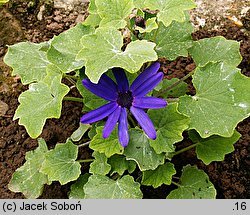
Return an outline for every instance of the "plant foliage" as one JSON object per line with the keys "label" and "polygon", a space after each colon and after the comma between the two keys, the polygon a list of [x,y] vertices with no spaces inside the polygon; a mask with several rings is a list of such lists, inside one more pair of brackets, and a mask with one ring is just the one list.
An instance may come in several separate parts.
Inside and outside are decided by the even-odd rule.
{"label": "plant foliage", "polygon": [[[38,148],[26,154],[26,162],[13,175],[8,188],[15,192],[21,192],[28,198],[37,198],[41,195],[44,185],[56,180],[63,184],[75,181],[71,186],[69,198],[142,198],[141,185],[157,188],[163,185],[175,184],[178,188],[171,191],[167,198],[216,198],[216,190],[205,173],[194,166],[189,165],[183,168],[180,180],[176,181],[176,175],[180,174],[176,169],[172,158],[190,147],[176,151],[177,146],[187,135],[193,143],[198,158],[206,164],[216,161],[222,161],[226,155],[234,150],[233,144],[241,137],[235,129],[239,123],[250,115],[250,79],[242,74],[237,67],[242,59],[239,51],[240,43],[220,37],[216,37],[193,41],[191,34],[193,30],[187,11],[195,7],[194,0],[115,0],[91,0],[89,6],[89,15],[86,20],[46,42],[37,44],[28,42],[23,42],[9,46],[3,61],[13,69],[12,74],[20,76],[22,84],[30,86],[18,97],[19,104],[14,116],[14,120],[19,119],[19,124],[25,127],[31,138],[39,138],[47,119],[60,117],[64,99],[71,89],[76,87],[82,97],[72,99],[83,103],[83,113],[93,110],[108,103],[97,95],[103,95],[96,84],[106,78],[110,84],[104,86],[105,88],[126,87],[127,82],[117,86],[112,82],[120,79],[109,70],[120,68],[124,69],[132,89],[142,85],[147,95],[164,99],[169,103],[164,109],[148,110],[154,104],[148,104],[146,97],[141,103],[145,108],[136,114],[138,122],[148,122],[141,129],[128,110],[125,118],[130,141],[126,149],[121,146],[118,138],[119,126],[111,123],[114,116],[110,113],[108,121],[115,128],[108,138],[103,139],[104,120],[85,125],[81,124],[65,143],[53,143],[55,146],[48,150],[45,140],[38,139],[39,144]],[[165,79],[155,87],[159,73],[147,80],[148,86],[144,86],[145,80],[138,75],[152,64],[160,59],[174,60],[180,56],[186,57],[190,54],[196,65],[195,69],[180,80],[176,78],[169,80]],[[151,139],[143,132],[151,122],[147,116],[152,120],[157,137]],[[79,147],[88,147],[93,151],[93,155],[83,160]],[[190,76],[196,94],[189,95],[186,80]],[[83,86],[82,80],[89,78],[96,95]],[[66,78],[76,85],[73,87],[65,83]],[[81,168],[83,162],[91,162],[87,168]],[[127,98],[133,98],[125,92]]]}

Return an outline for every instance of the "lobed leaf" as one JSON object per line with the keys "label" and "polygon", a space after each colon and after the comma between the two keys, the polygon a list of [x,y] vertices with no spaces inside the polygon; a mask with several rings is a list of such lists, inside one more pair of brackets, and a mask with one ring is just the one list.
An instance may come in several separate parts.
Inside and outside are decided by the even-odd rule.
{"label": "lobed leaf", "polygon": [[155,189],[163,184],[170,185],[172,181],[172,177],[175,173],[176,175],[176,171],[173,164],[169,162],[166,163],[157,167],[157,169],[153,170],[144,171],[143,173],[141,185],[153,186]]}
{"label": "lobed leaf", "polygon": [[193,28],[191,22],[188,20],[184,20],[186,21],[180,22],[174,21],[167,27],[160,23],[158,29],[152,32],[148,35],[146,35],[146,38],[156,43],[156,45],[155,49],[159,57],[164,57],[168,59],[169,60],[175,60],[178,56],[182,56],[187,57],[188,55],[188,49],[192,46],[193,42],[191,34],[193,32]]}
{"label": "lobed leaf", "polygon": [[132,176],[127,175],[122,177],[122,178],[115,181],[105,176],[97,175],[93,175],[91,176],[90,176],[88,181],[84,187],[85,197],[87,199],[133,199],[142,198],[142,193],[140,189],[140,185],[138,182],[134,182],[134,180]]}
{"label": "lobed leaf", "polygon": [[42,132],[43,127],[47,118],[59,118],[61,114],[62,104],[63,97],[69,92],[69,87],[61,83],[62,76],[60,72],[55,66],[49,64],[48,69],[48,73],[44,80],[37,83],[30,84],[29,89],[21,94],[18,99],[20,104],[16,110],[13,120],[19,119],[19,124],[24,125],[29,135],[33,138],[37,138]]}
{"label": "lobed leaf", "polygon": [[92,82],[97,83],[103,73],[104,73],[109,69],[115,67],[120,67],[126,70],[131,73],[136,73],[141,67],[145,62],[157,60],[157,56],[154,50],[155,44],[151,42],[144,40],[139,40],[129,43],[124,51],[121,50],[123,43],[123,37],[119,31],[112,27],[102,27],[97,29],[95,33],[91,35],[84,35],[81,41],[84,47],[77,55],[77,60],[86,60],[86,74]]}
{"label": "lobed leaf", "polygon": [[143,27],[136,26],[135,30],[137,30],[141,33],[149,33],[155,29],[158,29],[158,26],[156,22],[156,18],[154,17],[152,18],[150,18],[146,20],[145,24],[145,28],[141,28]]}
{"label": "lobed leaf", "polygon": [[130,129],[130,140],[128,145],[125,149],[124,151],[124,155],[125,155],[127,160],[131,160],[135,161],[138,165],[141,171],[149,170],[153,170],[157,168],[159,165],[164,163],[165,158],[164,154],[157,154],[154,150],[149,144],[149,140],[147,136],[139,129]]}
{"label": "lobed leaf", "polygon": [[72,184],[70,188],[69,199],[84,199],[85,195],[84,190],[84,186],[87,182],[89,177],[90,177],[90,174],[89,173],[85,173],[85,174],[80,176],[74,184]]}
{"label": "lobed leaf", "polygon": [[208,177],[206,173],[201,170],[200,171],[197,167],[188,165],[183,168],[183,170],[182,175],[180,179],[179,186],[176,190],[171,191],[169,195],[166,197],[169,199],[214,199],[216,196],[216,190],[211,182],[210,182]]}
{"label": "lobed leaf", "polygon": [[80,168],[81,168],[80,162],[76,161],[78,154],[78,147],[75,145],[69,140],[66,143],[62,144],[57,144],[54,149],[53,149],[46,153],[45,158],[45,160],[42,166],[41,171],[42,173],[47,174],[50,181],[58,181],[63,185],[78,178],[81,172]]}
{"label": "lobed leaf", "polygon": [[19,75],[21,78],[21,82],[24,84],[28,84],[34,82],[41,81],[46,75],[46,68],[49,63],[49,62],[46,56],[46,52],[42,50],[48,47],[48,42],[46,42],[38,44],[27,42],[21,42],[8,47],[8,50],[4,58],[4,62],[8,65],[13,68],[12,76],[13,75]]}
{"label": "lobed leaf", "polygon": [[94,160],[90,165],[90,167],[89,172],[93,174],[104,175],[108,174],[110,172],[111,168],[110,164],[107,163],[108,158],[105,155],[105,154],[97,152],[98,151],[94,151],[92,155],[95,159]]}
{"label": "lobed leaf", "polygon": [[97,6],[96,8],[95,0],[90,0],[89,6],[88,9],[89,15],[86,19],[83,24],[85,25],[89,25],[95,28],[98,27],[101,21],[101,17],[99,15],[97,11]]}
{"label": "lobed leaf", "polygon": [[224,62],[226,65],[231,66],[238,66],[242,59],[241,55],[240,54],[240,42],[239,42],[232,40],[228,40],[221,36],[217,36],[217,37],[201,39],[193,43],[193,45],[189,50],[190,55],[191,55],[195,62],[197,66],[204,67],[207,63],[212,62],[214,63],[219,62]]}
{"label": "lobed leaf", "polygon": [[234,147],[233,144],[238,141],[241,135],[236,131],[234,131],[233,135],[230,137],[223,137],[215,135],[209,137],[204,139],[200,137],[198,133],[196,131],[192,130],[190,131],[189,132],[189,137],[193,142],[197,144],[196,149],[197,157],[200,159],[207,165],[214,161],[223,161],[225,157],[225,155],[234,151]]}
{"label": "lobed leaf", "polygon": [[97,8],[98,14],[99,14],[101,18],[100,27],[109,26],[111,26],[118,29],[120,28],[124,28],[125,27],[127,23],[125,20],[132,12],[134,5],[132,0],[95,0],[95,4]]}
{"label": "lobed leaf", "polygon": [[8,187],[11,191],[16,192],[22,192],[26,198],[32,199],[37,198],[41,195],[43,190],[44,184],[48,183],[48,179],[47,175],[40,172],[42,164],[43,164],[45,157],[45,155],[48,151],[46,143],[43,139],[38,139],[38,144],[39,144],[38,148],[33,151],[30,151],[26,153],[25,157],[26,161],[23,166],[22,166],[16,170],[12,176],[11,180],[8,185]]}
{"label": "lobed leaf", "polygon": [[134,4],[136,8],[145,8],[146,7],[145,4],[145,0],[133,0]]}
{"label": "lobed leaf", "polygon": [[108,162],[111,166],[111,170],[110,175],[112,175],[116,173],[120,174],[118,175],[123,175],[126,170],[128,170],[129,173],[132,173],[136,168],[136,164],[135,162],[130,160],[126,160],[126,157],[125,157],[121,155],[116,155],[116,154],[112,156],[108,159]]}
{"label": "lobed leaf", "polygon": [[158,14],[157,12],[157,17],[158,21],[161,21],[166,27],[170,25],[173,20],[175,20],[179,22],[184,22],[185,20],[185,11],[192,9],[196,7],[196,5],[193,0],[163,0],[159,1],[151,0],[145,0],[145,3],[144,3],[146,7],[152,10],[159,10]]}
{"label": "lobed leaf", "polygon": [[97,133],[96,129],[98,128],[96,127],[103,126],[104,126],[105,122],[103,121],[98,121],[100,122],[93,123],[91,126],[91,128],[89,132],[88,131],[88,135],[89,139],[93,139],[93,138]]}
{"label": "lobed leaf", "polygon": [[85,62],[82,60],[75,60],[77,53],[83,48],[79,45],[81,39],[83,35],[86,35],[91,33],[95,30],[89,26],[85,26],[80,23],[75,26],[75,27],[71,28],[68,30],[53,38],[49,49],[47,52],[47,56],[48,60],[58,67],[62,72],[67,73],[72,71],[76,69],[80,69],[84,64]]}
{"label": "lobed leaf", "polygon": [[250,115],[250,94],[248,93],[250,89],[250,79],[240,73],[239,69],[227,65],[223,63],[210,63],[202,68],[197,68],[193,77],[193,84],[196,90],[196,96],[190,96],[186,95],[180,98],[178,108],[180,112],[190,117],[190,129],[196,129],[202,138],[206,138],[212,135],[219,135],[225,137],[231,137],[237,124]]}
{"label": "lobed leaf", "polygon": [[118,139],[117,128],[117,126],[108,138],[106,139],[103,138],[102,135],[103,126],[100,126],[96,128],[96,130],[97,134],[94,136],[90,143],[89,147],[94,150],[99,152],[100,153],[104,153],[107,158],[108,156],[108,158],[115,154],[123,154],[124,149],[120,144]]}
{"label": "lobed leaf", "polygon": [[156,110],[150,110],[149,109],[148,114],[152,121],[157,131],[157,136],[156,140],[150,140],[149,143],[154,149],[156,153],[161,154],[159,153],[165,152],[170,153],[175,151],[175,149],[174,144],[183,140],[183,136],[182,135],[183,131],[187,129],[189,127],[190,119],[187,117],[181,114],[177,111],[177,104],[175,103],[170,103],[167,107],[162,109]]}

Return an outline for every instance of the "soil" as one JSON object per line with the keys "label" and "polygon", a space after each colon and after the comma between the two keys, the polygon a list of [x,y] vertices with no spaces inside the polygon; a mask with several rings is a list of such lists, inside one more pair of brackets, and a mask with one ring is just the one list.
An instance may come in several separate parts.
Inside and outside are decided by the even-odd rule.
{"label": "soil", "polygon": [[[25,197],[20,193],[14,193],[9,190],[7,186],[14,171],[22,165],[25,161],[25,153],[37,147],[37,141],[30,138],[26,132],[23,126],[18,125],[17,121],[12,120],[15,111],[18,105],[18,96],[28,87],[22,85],[18,77],[11,77],[9,68],[4,64],[2,60],[8,45],[23,41],[39,42],[46,41],[73,26],[79,21],[82,21],[88,14],[83,12],[87,5],[86,3],[69,11],[62,8],[54,8],[53,5],[45,5],[47,9],[41,20],[37,20],[37,15],[41,9],[42,4],[37,0],[33,6],[28,5],[27,1],[18,0],[12,1],[7,5],[0,9],[0,103],[0,170],[1,174],[0,181],[0,198],[7,198],[12,199]],[[241,122],[236,128],[242,135],[240,139],[235,145],[235,150],[233,153],[226,155],[225,160],[221,162],[213,162],[207,166],[197,159],[194,149],[173,158],[173,162],[177,171],[177,175],[173,179],[177,181],[181,173],[182,167],[188,164],[196,165],[207,173],[211,181],[214,185],[217,191],[217,198],[226,198],[230,199],[241,198],[250,198],[250,119],[248,118]],[[60,119],[51,119],[47,121],[41,136],[46,140],[49,148],[53,148],[56,142],[65,142],[68,137],[78,128],[81,115],[82,105],[76,102],[64,101],[63,106],[62,114]],[[232,23],[224,28],[216,31],[201,30],[197,31],[192,35],[195,40],[218,35],[224,36],[228,39],[236,40],[241,42],[241,52],[243,59],[239,67],[244,75],[250,77],[250,41],[249,32]],[[169,61],[161,58],[161,68],[165,74],[165,78],[170,79],[174,77],[180,78],[187,74],[195,68],[195,65],[190,57],[180,57],[173,61]],[[50,198],[52,199],[67,198],[71,183],[62,186],[57,182],[53,182],[51,186],[46,186],[40,198]],[[145,198],[165,198],[170,191],[176,188],[174,185],[168,186],[164,185],[156,189],[144,186],[141,187]],[[184,131],[184,140],[177,144],[177,150],[192,144]],[[82,160],[90,157],[92,152],[86,147],[79,153]],[[195,91],[190,82],[191,79],[186,81],[189,83],[189,93],[194,95]],[[75,89],[71,89],[70,95],[75,96],[79,96]],[[81,168],[85,172],[88,168],[87,164]]]}

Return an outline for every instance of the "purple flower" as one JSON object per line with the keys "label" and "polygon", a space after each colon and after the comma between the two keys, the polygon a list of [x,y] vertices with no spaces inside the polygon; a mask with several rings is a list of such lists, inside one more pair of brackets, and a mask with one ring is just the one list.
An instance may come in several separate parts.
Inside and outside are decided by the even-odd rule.
{"label": "purple flower", "polygon": [[125,72],[119,68],[114,68],[113,71],[117,84],[110,78],[107,75],[103,74],[97,84],[92,83],[89,79],[82,80],[83,86],[96,95],[110,102],[82,116],[81,123],[88,124],[96,122],[108,116],[108,119],[103,130],[103,138],[108,138],[115,127],[118,121],[118,135],[120,144],[124,147],[128,146],[129,138],[127,116],[127,108],[131,112],[149,138],[154,139],[156,138],[156,132],[153,123],[143,109],[152,108],[150,109],[164,108],[168,103],[163,99],[152,97],[148,97],[145,95],[155,88],[163,78],[163,72],[158,72],[160,65],[157,61],[144,70],[133,82],[130,87]]}

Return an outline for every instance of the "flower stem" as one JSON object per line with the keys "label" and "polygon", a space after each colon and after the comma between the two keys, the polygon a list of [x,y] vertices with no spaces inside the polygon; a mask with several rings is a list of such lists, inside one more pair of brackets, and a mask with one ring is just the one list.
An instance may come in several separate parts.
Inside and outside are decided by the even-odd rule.
{"label": "flower stem", "polygon": [[195,143],[197,144],[193,144],[178,151],[173,153],[172,156],[175,156],[189,150],[197,146],[199,143]]}
{"label": "flower stem", "polygon": [[79,79],[75,76],[64,74],[63,77],[66,78],[70,78],[74,80],[78,80]]}
{"label": "flower stem", "polygon": [[80,163],[83,163],[92,162],[95,160],[93,159],[85,159],[83,160],[76,160]]}
{"label": "flower stem", "polygon": [[156,42],[156,38],[161,24],[161,22],[157,22],[158,26],[158,27],[154,33],[153,40],[153,42]]}
{"label": "flower stem", "polygon": [[78,148],[88,146],[89,145],[91,141],[89,141],[78,145]]}
{"label": "flower stem", "polygon": [[128,114],[128,118],[131,123],[132,123],[133,127],[136,127],[138,125],[136,123],[130,114]]}
{"label": "flower stem", "polygon": [[173,181],[171,183],[179,187],[181,187],[181,185],[180,184]]}
{"label": "flower stem", "polygon": [[65,77],[74,87],[76,84],[75,80],[69,77]]}
{"label": "flower stem", "polygon": [[194,74],[195,70],[192,71],[185,76],[180,79],[176,82],[164,89],[159,91],[159,92],[154,95],[157,97],[158,97],[164,93],[175,87],[190,77]]}
{"label": "flower stem", "polygon": [[166,102],[169,103],[178,102],[179,100],[179,98],[168,98],[164,100],[168,101]]}
{"label": "flower stem", "polygon": [[121,175],[117,174],[114,174],[112,177],[112,179],[116,181],[117,180],[121,178]]}
{"label": "flower stem", "polygon": [[82,98],[70,97],[64,97],[63,100],[68,101],[72,101],[79,102],[83,103],[83,99]]}
{"label": "flower stem", "polygon": [[139,184],[143,175],[141,174],[143,173],[139,174],[140,175],[136,178],[136,182],[139,182]]}

